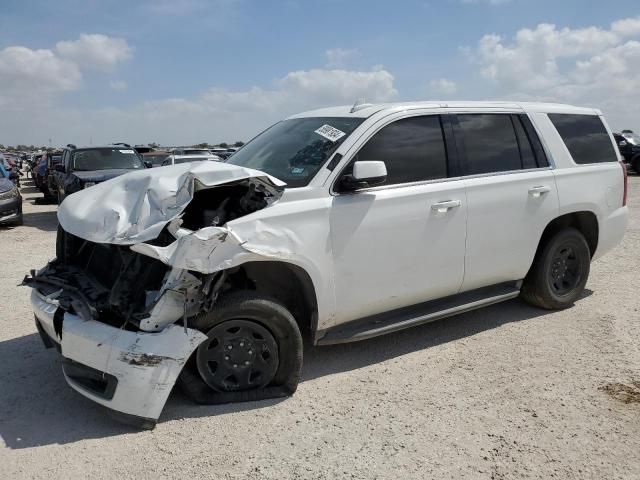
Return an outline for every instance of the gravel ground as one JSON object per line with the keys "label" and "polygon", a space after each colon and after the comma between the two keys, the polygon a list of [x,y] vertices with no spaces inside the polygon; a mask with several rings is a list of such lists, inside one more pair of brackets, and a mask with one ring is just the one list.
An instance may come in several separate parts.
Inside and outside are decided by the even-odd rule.
{"label": "gravel ground", "polygon": [[0,229],[4,302],[0,308],[0,478],[274,478],[417,478],[458,479],[549,478],[640,479],[640,213],[640,176],[629,177],[631,223],[622,246],[594,264],[584,295],[572,309],[551,313],[532,308],[517,300],[377,339],[350,345],[306,348],[303,381],[294,397],[282,400],[220,406],[196,406],[174,391],[154,431],[137,431],[112,421],[98,406],[73,391],[64,381],[56,351],[44,349],[35,329],[26,288],[16,286],[30,268],[43,266],[54,254],[55,206],[35,205],[36,191],[26,183],[24,227]]}

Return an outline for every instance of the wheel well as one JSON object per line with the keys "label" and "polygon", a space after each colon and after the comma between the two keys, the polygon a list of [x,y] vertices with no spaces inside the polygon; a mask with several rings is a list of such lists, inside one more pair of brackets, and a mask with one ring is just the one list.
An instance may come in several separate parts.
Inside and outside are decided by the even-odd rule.
{"label": "wheel well", "polygon": [[538,248],[538,252],[544,246],[549,239],[559,231],[565,228],[571,227],[576,229],[584,235],[590,250],[591,257],[593,257],[598,244],[599,232],[599,228],[597,218],[593,212],[585,211],[574,212],[560,216],[555,219],[548,224],[543,233]]}
{"label": "wheel well", "polygon": [[240,288],[259,291],[281,302],[293,315],[303,335],[309,334],[312,340],[317,329],[318,310],[316,294],[311,278],[305,270],[295,265],[289,263],[276,261],[260,261],[258,262],[248,262],[228,271],[227,283],[224,288],[228,290]]}

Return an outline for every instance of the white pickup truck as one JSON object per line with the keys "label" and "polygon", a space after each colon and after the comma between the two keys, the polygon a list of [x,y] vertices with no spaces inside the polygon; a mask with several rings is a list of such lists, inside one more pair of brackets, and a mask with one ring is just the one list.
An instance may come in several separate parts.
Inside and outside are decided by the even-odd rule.
{"label": "white pickup truck", "polygon": [[540,308],[559,309],[571,306],[580,296],[589,275],[590,262],[620,244],[627,223],[626,174],[607,123],[598,110],[560,105],[508,103],[437,103],[421,102],[329,108],[296,115],[272,126],[235,153],[226,163],[198,162],[130,173],[68,196],[60,207],[57,258],[24,280],[31,288],[37,327],[45,343],[62,351],[64,376],[74,389],[141,427],[153,428],[176,381],[196,402],[219,403],[291,395],[295,390],[301,375],[304,334],[317,346],[362,340],[520,296]]}

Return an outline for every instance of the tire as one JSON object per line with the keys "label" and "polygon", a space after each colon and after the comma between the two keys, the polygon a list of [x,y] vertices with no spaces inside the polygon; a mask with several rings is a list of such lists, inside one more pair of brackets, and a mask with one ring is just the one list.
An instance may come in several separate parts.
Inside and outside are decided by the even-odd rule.
{"label": "tire", "polygon": [[573,305],[585,287],[590,269],[591,252],[584,236],[577,230],[573,228],[566,228],[553,235],[537,252],[533,265],[524,280],[521,292],[521,296],[527,303],[544,309],[551,310],[565,309]]}
{"label": "tire", "polygon": [[640,175],[640,155],[636,155],[630,162],[633,169],[637,175]]}
{"label": "tire", "polygon": [[[198,347],[181,374],[179,382],[184,392],[195,402],[205,404],[217,404],[285,397],[294,394],[301,376],[303,353],[303,344],[300,330],[292,314],[282,305],[273,299],[252,291],[241,291],[224,296],[217,302],[212,311],[199,315],[189,322],[189,326],[205,333],[210,338]],[[277,365],[266,365],[256,352],[268,352],[270,361],[277,360]],[[255,381],[247,381],[255,374],[255,368],[260,372]],[[229,345],[237,348],[228,351],[230,356],[226,355]],[[249,332],[263,338],[257,340]],[[245,360],[249,366],[244,367]],[[234,378],[237,371],[238,379]]]}

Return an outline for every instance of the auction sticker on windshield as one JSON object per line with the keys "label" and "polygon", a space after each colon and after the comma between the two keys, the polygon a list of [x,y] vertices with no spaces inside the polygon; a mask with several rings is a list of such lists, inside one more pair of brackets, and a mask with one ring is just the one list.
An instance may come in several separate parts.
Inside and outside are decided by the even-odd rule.
{"label": "auction sticker on windshield", "polygon": [[134,150],[119,150],[120,153],[129,154],[133,154],[134,152]]}
{"label": "auction sticker on windshield", "polygon": [[346,134],[340,130],[333,127],[327,124],[326,124],[321,127],[314,132],[333,142],[338,140]]}

